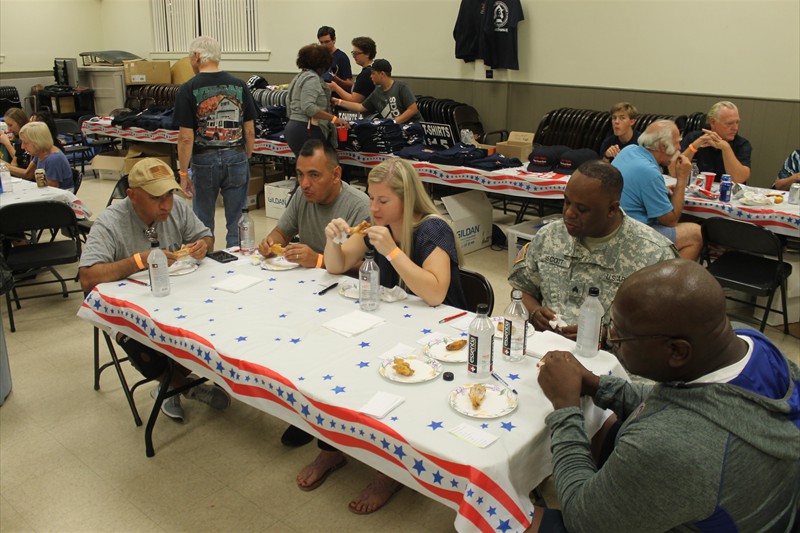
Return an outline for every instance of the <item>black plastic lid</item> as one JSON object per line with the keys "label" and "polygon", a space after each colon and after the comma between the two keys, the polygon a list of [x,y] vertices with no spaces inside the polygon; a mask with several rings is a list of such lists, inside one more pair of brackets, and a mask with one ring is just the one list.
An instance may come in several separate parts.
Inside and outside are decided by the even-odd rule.
{"label": "black plastic lid", "polygon": [[589,296],[595,296],[595,297],[599,296],[599,289],[596,287],[591,287],[589,290]]}
{"label": "black plastic lid", "polygon": [[160,245],[158,240],[152,240],[151,243],[151,248],[158,248]]}
{"label": "black plastic lid", "polygon": [[476,310],[478,315],[488,315],[488,308],[489,310],[488,304],[478,304]]}
{"label": "black plastic lid", "polygon": [[374,259],[375,254],[373,249],[368,249],[365,254],[365,258],[368,259]]}
{"label": "black plastic lid", "polygon": [[242,209],[242,213],[249,213],[249,209],[250,208],[246,207]]}

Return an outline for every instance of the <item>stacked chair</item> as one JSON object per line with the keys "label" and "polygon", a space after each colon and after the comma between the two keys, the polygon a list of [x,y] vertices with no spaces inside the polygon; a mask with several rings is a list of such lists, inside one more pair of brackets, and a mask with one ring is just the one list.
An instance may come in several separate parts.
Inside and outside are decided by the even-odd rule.
{"label": "stacked chair", "polygon": [[152,106],[165,107],[174,107],[177,91],[180,86],[175,84],[153,84],[139,86],[129,85],[126,90],[126,98],[125,107],[135,111],[140,111]]}
{"label": "stacked chair", "polygon": [[495,135],[499,136],[499,141],[505,140],[508,136],[508,132],[504,130],[485,132],[477,111],[474,107],[451,99],[442,99],[426,96],[417,96],[417,104],[424,121],[428,122],[451,125],[456,136],[456,140],[460,140],[460,130],[469,129],[478,136],[477,140],[481,143],[485,143],[487,138]]}

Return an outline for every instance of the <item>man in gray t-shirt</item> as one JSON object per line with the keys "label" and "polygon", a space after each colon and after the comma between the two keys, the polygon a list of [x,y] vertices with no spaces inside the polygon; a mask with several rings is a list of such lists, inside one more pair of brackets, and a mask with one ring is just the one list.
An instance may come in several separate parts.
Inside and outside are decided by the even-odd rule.
{"label": "man in gray t-shirt", "polygon": [[[368,195],[341,181],[341,171],[335,149],[317,139],[311,139],[303,145],[298,155],[296,167],[299,185],[277,225],[259,245],[261,255],[268,256],[274,252],[269,248],[276,244],[285,246],[284,255],[287,260],[309,268],[323,266],[323,252],[326,241],[324,229],[333,218],[343,218],[351,225],[355,225],[370,218]],[[299,243],[286,245],[295,236],[299,236]]]}
{"label": "man in gray t-shirt", "polygon": [[395,80],[391,77],[392,69],[391,65],[386,59],[376,59],[371,66],[371,79],[376,87],[362,103],[351,102],[335,98],[332,102],[336,105],[358,113],[377,113],[386,118],[391,118],[397,123],[418,122],[423,121],[416,103],[416,99],[411,90],[405,83]]}
{"label": "man in gray t-shirt", "polygon": [[[181,190],[169,165],[156,158],[145,158],[133,167],[128,175],[129,185],[126,199],[110,206],[103,211],[93,225],[80,259],[79,268],[81,286],[87,293],[100,283],[122,280],[146,268],[152,240],[158,240],[171,265],[177,258],[175,252],[182,248],[187,249],[190,256],[196,260],[202,260],[213,245],[211,232],[184,202],[174,202],[173,192]],[[119,333],[115,333],[116,340],[125,351],[131,362],[145,377],[163,382],[166,378],[167,366],[166,356],[157,350]],[[230,397],[221,388],[200,384],[184,393],[187,398],[195,399],[218,409],[226,408],[230,403]],[[174,420],[183,421],[184,412],[177,395],[165,399],[161,411]],[[168,389],[178,388],[188,383],[189,369],[177,364]]]}

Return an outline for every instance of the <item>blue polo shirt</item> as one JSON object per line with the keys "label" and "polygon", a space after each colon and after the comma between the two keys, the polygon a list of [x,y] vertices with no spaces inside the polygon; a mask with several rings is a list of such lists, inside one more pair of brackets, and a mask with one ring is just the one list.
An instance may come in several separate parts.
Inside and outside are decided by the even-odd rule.
{"label": "blue polo shirt", "polygon": [[673,209],[661,170],[654,156],[643,147],[636,145],[624,148],[611,163],[615,167],[622,173],[624,184],[620,204],[625,213],[637,220],[648,225],[652,225],[658,222],[657,218],[671,212]]}

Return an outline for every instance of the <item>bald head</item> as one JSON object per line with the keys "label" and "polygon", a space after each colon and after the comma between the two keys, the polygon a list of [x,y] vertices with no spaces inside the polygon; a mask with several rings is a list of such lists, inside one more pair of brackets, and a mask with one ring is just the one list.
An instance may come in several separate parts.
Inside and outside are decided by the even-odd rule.
{"label": "bald head", "polygon": [[649,377],[661,381],[677,379],[687,381],[703,375],[715,369],[731,364],[740,358],[743,354],[726,316],[724,292],[718,282],[698,263],[682,259],[674,259],[646,267],[627,278],[617,291],[612,313],[628,330],[625,334],[669,336],[673,347],[668,364]]}

